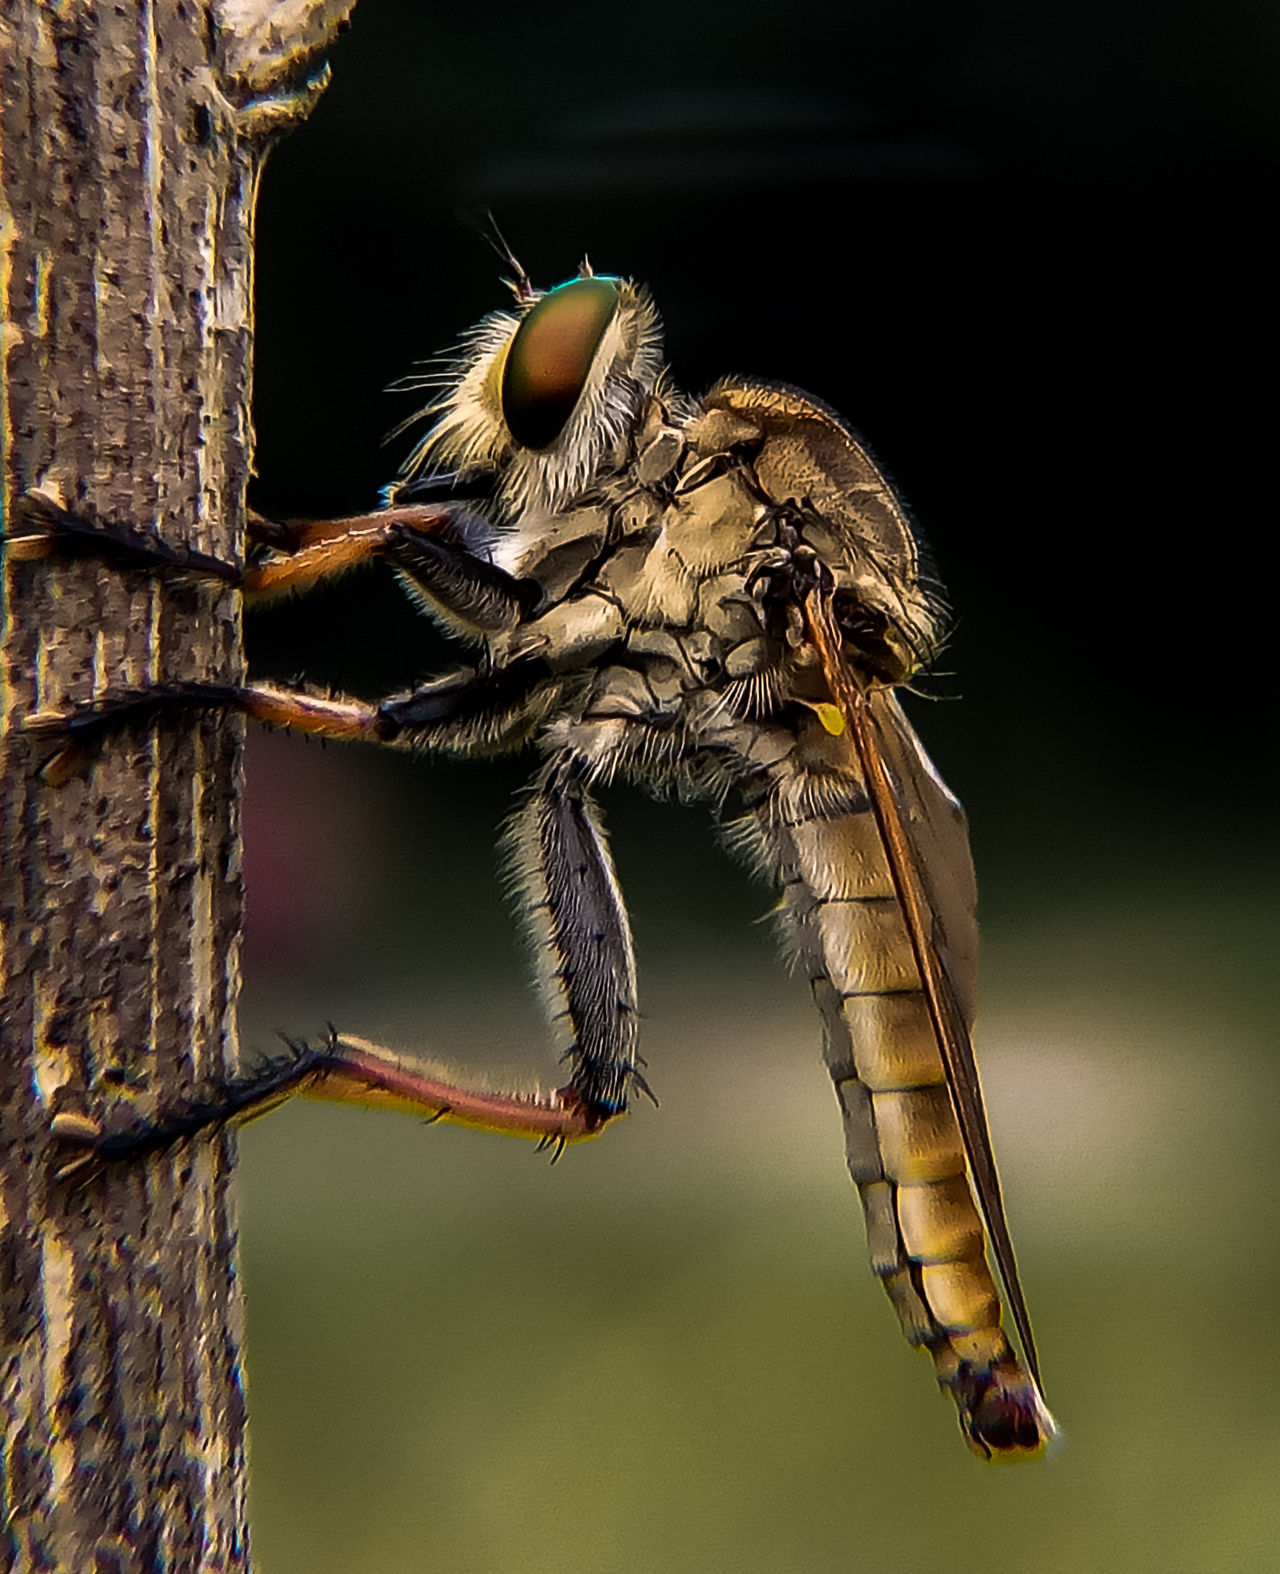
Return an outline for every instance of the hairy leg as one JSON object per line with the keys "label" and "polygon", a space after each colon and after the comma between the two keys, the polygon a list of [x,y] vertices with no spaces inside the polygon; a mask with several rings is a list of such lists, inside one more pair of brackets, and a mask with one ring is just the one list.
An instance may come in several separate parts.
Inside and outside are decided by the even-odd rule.
{"label": "hairy leg", "polygon": [[103,1122],[65,1109],[54,1116],[49,1131],[55,1147],[56,1180],[81,1180],[107,1164],[130,1161],[232,1122],[241,1124],[267,1113],[295,1094],[388,1108],[426,1117],[428,1124],[448,1120],[505,1134],[536,1138],[541,1146],[555,1146],[557,1158],[564,1145],[596,1136],[612,1116],[589,1104],[571,1085],[551,1093],[520,1093],[462,1086],[446,1071],[411,1061],[352,1035],[339,1035],[333,1028],[319,1044],[286,1039],[287,1054],[264,1060],[241,1076],[209,1086],[191,1099],[143,1115],[125,1105],[115,1107]]}
{"label": "hairy leg", "polygon": [[118,568],[148,571],[181,581],[210,579],[241,588],[252,599],[266,599],[301,593],[356,567],[385,557],[403,575],[416,595],[428,601],[457,631],[473,636],[514,626],[541,599],[537,585],[514,577],[489,560],[494,533],[485,520],[460,505],[411,505],[324,521],[282,525],[251,514],[248,535],[267,551],[244,567],[197,552],[171,547],[153,534],[121,523],[80,516],[41,493],[28,493],[16,500],[13,526],[2,537],[10,561],[37,561],[59,554],[95,557]]}
{"label": "hairy leg", "polygon": [[545,769],[509,829],[517,891],[532,934],[537,974],[552,1023],[565,1045],[565,1058],[572,1067],[571,1089],[601,1120],[625,1110],[632,1087],[649,1092],[639,1070],[635,964],[628,920],[597,811],[571,761],[561,757]]}

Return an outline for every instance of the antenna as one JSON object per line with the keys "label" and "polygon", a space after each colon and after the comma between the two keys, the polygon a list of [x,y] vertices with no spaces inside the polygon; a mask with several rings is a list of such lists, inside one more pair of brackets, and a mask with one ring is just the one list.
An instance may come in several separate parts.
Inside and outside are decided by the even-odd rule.
{"label": "antenna", "polygon": [[486,208],[475,221],[476,229],[513,275],[501,281],[509,287],[519,304],[528,304],[536,297],[536,292],[525,270],[515,255],[500,229],[491,210]]}

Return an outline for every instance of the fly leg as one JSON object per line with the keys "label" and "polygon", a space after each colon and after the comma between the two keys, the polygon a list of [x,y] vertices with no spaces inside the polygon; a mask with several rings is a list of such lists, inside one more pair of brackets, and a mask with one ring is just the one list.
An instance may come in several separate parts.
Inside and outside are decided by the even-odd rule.
{"label": "fly leg", "polygon": [[14,499],[12,527],[0,536],[6,558],[9,563],[39,561],[54,557],[90,557],[120,569],[140,570],[191,582],[212,581],[243,588],[245,572],[237,565],[194,550],[172,546],[154,535],[119,523],[90,518],[68,510],[41,492],[28,492]]}
{"label": "fly leg", "polygon": [[355,567],[386,557],[420,598],[428,602],[456,631],[473,637],[514,626],[541,598],[536,584],[512,576],[489,560],[494,536],[486,520],[460,505],[406,505],[327,521],[280,524],[253,513],[248,529],[259,555],[244,568],[198,552],[171,547],[152,534],[118,523],[82,517],[39,493],[27,493],[15,504],[15,527],[1,537],[10,562],[42,560],[56,555],[92,556],[119,568],[143,570],[190,583],[209,579],[240,588],[254,601],[304,592]]}
{"label": "fly leg", "polygon": [[167,714],[235,710],[266,725],[346,741],[393,741],[394,732],[382,737],[378,707],[315,694],[301,688],[177,681],[136,689],[108,689],[90,701],[66,709],[34,712],[22,718],[20,729],[33,743],[53,746],[39,768],[42,779],[55,788],[84,772],[107,739],[146,730]]}
{"label": "fly leg", "polygon": [[409,693],[372,704],[283,685],[178,682],[141,689],[108,690],[95,699],[66,710],[33,713],[22,719],[22,731],[35,742],[54,745],[40,772],[48,785],[59,786],[86,768],[96,750],[111,736],[149,727],[165,715],[193,711],[237,711],[260,724],[337,741],[373,743],[461,755],[498,751],[519,745],[555,704],[560,688],[542,660],[530,656],[501,668],[468,668],[428,682]]}
{"label": "fly leg", "polygon": [[[56,1115],[52,1132],[64,1160],[57,1173],[69,1179],[108,1163],[129,1159],[231,1121],[243,1122],[271,1109],[294,1093],[394,1108],[539,1140],[556,1147],[593,1136],[623,1107],[628,1068],[634,1081],[634,1047],[623,1049],[627,1067],[610,1079],[599,1071],[603,1051],[588,1052],[567,1088],[551,1093],[516,1093],[464,1086],[452,1072],[400,1058],[384,1048],[333,1030],[321,1045],[290,1042],[290,1055],[265,1062],[236,1080],[212,1086],[180,1107],[143,1115],[117,1112],[104,1124],[67,1110]],[[541,662],[530,659],[496,671],[461,671],[376,706],[361,706],[256,686],[238,688],[209,685],[149,692],[72,718],[72,725],[108,729],[155,716],[158,708],[232,705],[256,717],[290,725],[300,715],[308,731],[323,730],[316,721],[336,723],[329,735],[392,742],[403,739],[418,747],[451,752],[510,747],[555,703],[557,685]],[[629,939],[603,851],[593,839],[587,823],[585,856],[595,861],[588,884],[595,904],[602,857],[606,892],[613,895],[613,931],[624,938],[625,981],[632,977]],[[580,823],[572,808],[563,816],[553,795],[551,816],[574,832]],[[587,1028],[583,1042],[596,1046],[600,1035]],[[66,735],[67,717],[54,722]]]}
{"label": "fly leg", "polygon": [[247,1073],[207,1087],[181,1103],[161,1108],[145,1117],[124,1105],[112,1110],[106,1121],[99,1121],[75,1110],[61,1109],[53,1117],[49,1129],[58,1151],[57,1180],[83,1178],[109,1163],[133,1159],[164,1149],[207,1129],[216,1129],[235,1119],[246,1120],[267,1112],[310,1082],[315,1083],[331,1068],[326,1046],[316,1050],[304,1043],[288,1042],[288,1055],[262,1061]]}
{"label": "fly leg", "polygon": [[[177,552],[147,533],[78,517],[38,494],[29,494],[15,511],[18,526],[4,538],[10,559],[27,562],[61,552],[95,556],[122,569],[143,570],[188,582],[220,580],[258,598],[300,591],[377,555],[388,558],[415,594],[458,632],[473,639],[516,625],[541,596],[533,582],[515,578],[488,560],[488,525],[462,508],[409,506],[305,526],[279,526],[255,517],[253,533],[271,544],[265,560],[243,569],[197,553]],[[112,689],[71,710],[33,713],[21,724],[30,737],[56,740],[60,746],[44,767],[45,778],[55,785],[83,767],[93,744],[114,731],[152,723],[163,710],[233,708],[265,724],[347,741],[406,742],[467,752],[495,747],[546,712],[532,701],[532,691],[545,688],[541,664],[530,659],[490,673],[483,692],[466,672],[375,707],[294,687],[173,682],[136,690]]]}
{"label": "fly leg", "polygon": [[[43,775],[52,787],[86,764],[93,746],[126,729],[153,725],[169,712],[235,709],[257,720],[323,736],[465,753],[514,747],[524,740],[556,702],[560,686],[542,661],[531,657],[500,668],[465,669],[373,705],[276,686],[175,682],[140,690],[107,692],[83,706],[25,717],[27,735],[57,745]],[[333,1034],[323,1046],[294,1045],[288,1058],[271,1062],[178,1108],[133,1116],[124,1100],[105,1125],[69,1109],[57,1113],[53,1134],[63,1155],[74,1149],[60,1173],[70,1176],[266,1111],[297,1090],[348,1101],[382,1104],[539,1139],[556,1146],[596,1134],[605,1117],[578,1097],[497,1092],[461,1086],[450,1074],[403,1061],[364,1040]],[[425,511],[401,510],[374,517],[361,542],[359,520],[273,538],[274,551],[289,547],[302,564],[291,589],[345,566],[373,540],[415,583],[415,588],[472,629],[516,620],[532,600],[528,587],[499,571],[455,532],[436,552],[421,549],[418,531]],[[263,590],[263,573],[171,554],[143,534],[106,528],[41,503],[7,539],[12,556],[29,561],[62,549],[89,553],[124,569],[243,584],[248,590]],[[345,561],[335,561],[333,542],[340,542]]]}
{"label": "fly leg", "polygon": [[320,582],[377,558],[387,558],[403,577],[413,595],[429,604],[454,631],[471,638],[513,627],[542,597],[535,583],[514,577],[489,560],[494,537],[486,521],[461,506],[412,505],[295,527],[273,527],[270,553],[246,570],[244,584],[247,595],[257,600],[305,592]]}
{"label": "fly leg", "polygon": [[625,1110],[632,1087],[652,1096],[639,1070],[635,964],[628,920],[597,811],[571,758],[559,757],[544,770],[508,832],[516,888],[531,933],[541,993],[573,1074],[561,1097],[582,1107],[590,1121],[601,1124]]}
{"label": "fly leg", "polygon": [[402,1058],[352,1035],[340,1035],[332,1027],[318,1044],[286,1039],[287,1054],[264,1060],[241,1076],[208,1085],[194,1097],[144,1115],[125,1106],[113,1110],[104,1122],[72,1110],[59,1111],[51,1120],[50,1133],[57,1150],[56,1180],[82,1179],[109,1164],[134,1160],[231,1123],[243,1124],[273,1110],[294,1094],[393,1109],[426,1117],[428,1125],[445,1120],[539,1140],[540,1145],[562,1146],[597,1135],[605,1120],[580,1099],[563,1094],[512,1093],[463,1087],[448,1072]]}

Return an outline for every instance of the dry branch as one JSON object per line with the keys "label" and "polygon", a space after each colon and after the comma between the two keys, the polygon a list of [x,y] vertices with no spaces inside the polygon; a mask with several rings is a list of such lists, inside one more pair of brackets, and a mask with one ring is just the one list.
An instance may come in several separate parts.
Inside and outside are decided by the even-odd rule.
{"label": "dry branch", "polygon": [[[50,1115],[127,1097],[146,1111],[235,1066],[241,888],[238,809],[241,727],[209,717],[131,737],[61,788],[43,782],[17,724],[24,714],[89,699],[108,685],[240,677],[239,599],[224,586],[177,587],[82,560],[11,564],[5,576],[0,675],[6,721],[0,769],[0,1425],[3,1429],[0,1569],[67,1572],[246,1570],[241,1322],[229,1177],[234,1139],[213,1136],[71,1188],[51,1178]],[[94,519],[117,520],[230,561],[238,560],[250,463],[251,248],[253,208],[265,139],[305,108],[321,50],[352,3],[196,5],[189,0],[139,0],[119,5],[0,0],[0,273],[4,356],[0,395],[5,515],[30,490]]]}

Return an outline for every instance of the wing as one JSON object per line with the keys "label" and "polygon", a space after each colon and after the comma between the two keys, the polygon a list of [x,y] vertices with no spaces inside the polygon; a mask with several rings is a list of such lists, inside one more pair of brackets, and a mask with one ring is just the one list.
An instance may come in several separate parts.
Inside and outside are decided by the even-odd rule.
{"label": "wing", "polygon": [[931,937],[954,990],[966,1026],[971,1030],[975,1021],[979,940],[976,915],[977,889],[965,811],[939,775],[892,691],[880,690],[867,695],[867,704],[883,759],[890,773],[915,857],[915,866],[932,919]]}

